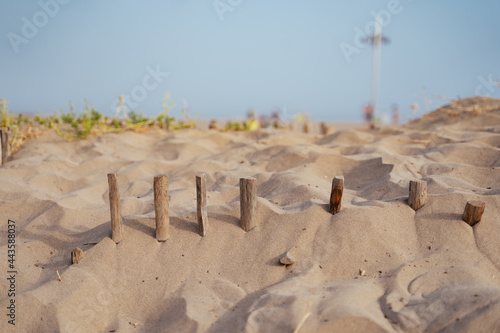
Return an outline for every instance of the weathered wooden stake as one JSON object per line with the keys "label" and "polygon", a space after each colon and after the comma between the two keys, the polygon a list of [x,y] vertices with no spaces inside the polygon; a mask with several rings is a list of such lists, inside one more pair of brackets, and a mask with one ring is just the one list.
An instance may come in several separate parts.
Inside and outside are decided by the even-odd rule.
{"label": "weathered wooden stake", "polygon": [[6,129],[2,129],[0,130],[1,148],[1,165],[5,164],[7,161],[9,150],[9,141],[8,136],[9,138],[8,130]]}
{"label": "weathered wooden stake", "polygon": [[214,130],[218,130],[218,124],[216,120],[211,120],[209,124],[209,129]]}
{"label": "weathered wooden stake", "polygon": [[208,226],[207,206],[206,191],[206,175],[204,173],[196,176],[197,203],[197,216],[199,228],[199,233],[201,236],[205,236],[207,232]]}
{"label": "weathered wooden stake", "polygon": [[78,263],[83,257],[83,250],[82,250],[78,247],[74,249],[71,254],[72,262],[72,264]]}
{"label": "weathered wooden stake", "polygon": [[119,191],[116,174],[108,174],[109,194],[110,207],[111,217],[112,239],[116,243],[120,243],[123,239],[123,225],[120,207],[120,198]]}
{"label": "weathered wooden stake", "polygon": [[323,122],[320,125],[320,131],[322,135],[325,135],[332,134],[335,130],[333,125],[328,125],[327,123]]}
{"label": "weathered wooden stake", "polygon": [[156,228],[156,237],[157,241],[162,242],[166,241],[170,237],[169,232],[169,207],[168,184],[168,176],[163,175],[159,175],[154,177],[154,204],[155,208]]}
{"label": "weathered wooden stake", "polygon": [[312,128],[312,124],[310,122],[306,121],[303,126],[303,132],[307,134],[311,133]]}
{"label": "weathered wooden stake", "polygon": [[329,211],[332,215],[338,213],[341,209],[342,198],[343,194],[344,182],[344,177],[342,176],[335,176],[332,182],[332,186],[330,200]]}
{"label": "weathered wooden stake", "polygon": [[480,222],[485,209],[485,203],[481,201],[468,201],[465,207],[465,209],[463,215],[463,220],[472,226],[477,223]]}
{"label": "weathered wooden stake", "polygon": [[426,204],[428,199],[427,194],[427,182],[422,180],[411,180],[409,184],[409,197],[408,201],[410,207],[416,211]]}
{"label": "weathered wooden stake", "polygon": [[320,131],[322,135],[324,135],[328,134],[328,127],[325,122],[321,122],[320,125]]}
{"label": "weathered wooden stake", "polygon": [[257,200],[256,196],[257,190],[256,179],[252,177],[246,177],[240,179],[240,202],[241,224],[242,230],[249,231],[256,227],[256,212]]}

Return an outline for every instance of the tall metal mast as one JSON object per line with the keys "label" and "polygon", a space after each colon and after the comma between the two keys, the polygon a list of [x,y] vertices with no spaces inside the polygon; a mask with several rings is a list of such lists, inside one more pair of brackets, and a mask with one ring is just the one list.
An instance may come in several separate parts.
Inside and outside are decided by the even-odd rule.
{"label": "tall metal mast", "polygon": [[381,17],[377,16],[375,19],[374,30],[374,34],[366,38],[365,37],[365,41],[373,43],[373,56],[372,79],[372,84],[371,105],[373,109],[373,116],[375,117],[376,112],[376,108],[378,100],[378,91],[380,72],[381,50],[381,43],[388,43],[390,40],[382,35],[382,26],[383,22]]}

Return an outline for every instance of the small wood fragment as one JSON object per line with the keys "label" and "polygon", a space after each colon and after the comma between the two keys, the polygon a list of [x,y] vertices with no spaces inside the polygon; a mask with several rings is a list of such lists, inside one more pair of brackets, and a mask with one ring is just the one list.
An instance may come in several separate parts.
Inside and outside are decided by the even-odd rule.
{"label": "small wood fragment", "polygon": [[427,194],[427,182],[422,180],[411,180],[409,184],[409,197],[408,202],[410,207],[416,211],[426,204],[428,199]]}
{"label": "small wood fragment", "polygon": [[169,207],[168,184],[168,176],[163,175],[159,175],[154,177],[154,204],[155,208],[156,230],[156,237],[157,241],[162,242],[166,241],[170,237],[169,232]]}
{"label": "small wood fragment", "polygon": [[480,222],[485,209],[485,203],[481,201],[468,201],[465,207],[463,215],[463,220],[467,223],[472,226],[477,223]]}
{"label": "small wood fragment", "polygon": [[63,281],[62,280],[60,275],[57,269],[56,271],[56,275],[57,273],[58,279],[59,281]]}
{"label": "small wood fragment", "polygon": [[256,227],[256,210],[257,200],[256,196],[257,190],[256,179],[252,177],[240,178],[240,200],[241,226],[244,231],[249,231]]}
{"label": "small wood fragment", "polygon": [[295,259],[293,257],[288,250],[280,259],[280,263],[284,265],[290,265],[295,263]]}
{"label": "small wood fragment", "polygon": [[300,332],[302,327],[306,321],[309,316],[313,314],[310,312],[311,304],[312,303],[308,303],[307,310],[306,308],[306,313],[301,320],[293,332],[294,333],[298,333]]}
{"label": "small wood fragment", "polygon": [[113,173],[114,174],[108,174],[109,194],[110,208],[111,218],[112,236],[112,240],[116,243],[120,243],[123,239],[123,224],[121,212],[120,207],[120,198],[118,185],[117,180],[117,175]]}
{"label": "small wood fragment", "polygon": [[335,176],[332,182],[331,196],[330,197],[329,212],[333,215],[337,213],[341,210],[341,206],[343,193],[344,183],[344,177],[342,176]]}
{"label": "small wood fragment", "polygon": [[78,263],[83,257],[84,252],[80,248],[76,247],[78,248],[73,249],[72,254],[71,252],[72,264]]}
{"label": "small wood fragment", "polygon": [[197,216],[199,229],[199,233],[201,236],[205,236],[207,232],[208,226],[207,206],[206,189],[206,175],[204,173],[196,176],[197,203]]}
{"label": "small wood fragment", "polygon": [[218,130],[218,124],[216,120],[211,120],[209,124],[209,129],[212,130]]}

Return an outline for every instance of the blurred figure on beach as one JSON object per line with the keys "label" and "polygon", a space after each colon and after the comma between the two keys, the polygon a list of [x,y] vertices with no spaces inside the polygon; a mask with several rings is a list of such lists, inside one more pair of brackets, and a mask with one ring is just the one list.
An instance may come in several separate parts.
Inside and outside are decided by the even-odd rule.
{"label": "blurred figure on beach", "polygon": [[261,127],[262,128],[267,128],[271,129],[272,128],[277,129],[286,127],[285,121],[281,118],[281,114],[280,110],[275,110],[271,112],[270,116],[264,114],[258,116]]}
{"label": "blurred figure on beach", "polygon": [[375,127],[373,118],[374,110],[373,106],[370,104],[368,104],[364,106],[364,114],[365,122],[368,124],[369,128],[373,129]]}
{"label": "blurred figure on beach", "polygon": [[254,110],[249,110],[247,114],[247,118],[245,122],[245,126],[246,130],[250,130],[251,131],[256,130],[260,128],[260,123],[256,116],[256,114]]}
{"label": "blurred figure on beach", "polygon": [[393,125],[399,125],[400,121],[399,109],[397,104],[393,104],[392,107],[392,113]]}
{"label": "blurred figure on beach", "polygon": [[412,105],[411,103],[411,111],[412,115],[416,115],[419,110],[419,107],[417,103],[413,103]]}
{"label": "blurred figure on beach", "polygon": [[[302,125],[302,132],[307,133],[311,133],[312,129],[312,125],[309,119],[309,115],[308,112],[301,112],[294,115],[294,126],[295,124],[300,125]],[[293,131],[294,129],[295,131],[295,125],[294,127]]]}

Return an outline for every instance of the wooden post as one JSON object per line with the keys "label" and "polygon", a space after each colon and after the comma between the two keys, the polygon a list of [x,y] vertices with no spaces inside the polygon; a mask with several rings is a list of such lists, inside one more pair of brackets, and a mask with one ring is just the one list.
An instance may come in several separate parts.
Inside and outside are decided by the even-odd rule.
{"label": "wooden post", "polygon": [[256,192],[257,192],[256,179],[252,177],[240,178],[240,202],[241,224],[242,230],[249,231],[256,227],[256,207],[257,203]]}
{"label": "wooden post", "polygon": [[409,197],[408,201],[410,207],[416,211],[426,204],[428,199],[427,196],[427,182],[422,180],[411,180],[409,184]]}
{"label": "wooden post", "polygon": [[323,122],[320,125],[320,131],[322,135],[325,135],[332,134],[334,131],[335,130],[333,125],[328,125],[327,123]]}
{"label": "wooden post", "polygon": [[307,134],[311,133],[311,128],[312,126],[310,122],[308,121],[306,121],[303,126],[303,132]]}
{"label": "wooden post", "polygon": [[472,226],[477,223],[480,222],[485,209],[485,203],[481,201],[468,201],[465,207],[465,209],[463,215],[463,220]]}
{"label": "wooden post", "polygon": [[197,216],[199,228],[199,233],[201,236],[205,236],[207,232],[208,226],[207,206],[206,191],[206,174],[204,173],[196,176],[197,203]]}
{"label": "wooden post", "polygon": [[120,207],[120,198],[119,191],[116,174],[108,174],[109,195],[111,218],[112,236],[112,240],[116,243],[120,243],[123,239],[123,225]]}
{"label": "wooden post", "polygon": [[320,127],[320,131],[322,135],[324,135],[328,134],[328,127],[325,122],[321,122]]}
{"label": "wooden post", "polygon": [[2,165],[6,163],[7,161],[9,150],[9,141],[8,136],[9,138],[8,130],[5,128],[0,130],[1,131],[0,135],[1,141],[1,163]]}
{"label": "wooden post", "polygon": [[335,176],[332,182],[332,186],[330,199],[329,212],[333,215],[339,212],[341,208],[344,184],[344,177],[342,176]]}
{"label": "wooden post", "polygon": [[169,207],[168,184],[168,176],[163,175],[159,175],[154,177],[154,204],[155,208],[156,228],[156,237],[157,241],[162,242],[166,241],[170,237],[169,232]]}
{"label": "wooden post", "polygon": [[209,124],[209,129],[214,130],[218,130],[218,124],[216,120],[211,120]]}

